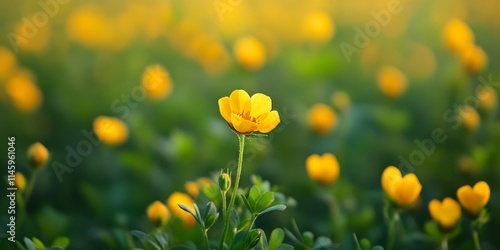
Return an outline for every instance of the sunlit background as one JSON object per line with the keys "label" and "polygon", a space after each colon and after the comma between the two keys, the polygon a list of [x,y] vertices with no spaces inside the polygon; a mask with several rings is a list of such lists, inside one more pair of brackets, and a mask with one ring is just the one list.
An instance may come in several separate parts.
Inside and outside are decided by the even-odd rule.
{"label": "sunlit background", "polygon": [[[116,1],[43,0],[39,2],[0,1],[0,101],[2,146],[1,161],[5,167],[8,135],[16,138],[17,171],[28,177],[33,173],[25,153],[30,145],[39,140],[51,154],[44,170],[39,172],[24,221],[17,225],[16,239],[36,237],[49,244],[60,235],[71,239],[68,249],[126,249],[130,229],[153,230],[146,216],[146,207],[156,200],[165,201],[175,191],[197,195],[185,187],[187,182],[196,183],[201,176],[210,178],[226,167],[235,169],[238,141],[219,113],[217,100],[235,89],[244,89],[251,94],[259,92],[272,97],[274,109],[280,113],[281,123],[268,137],[250,141],[246,149],[242,183],[249,186],[252,173],[263,177],[296,202],[284,212],[261,218],[256,222],[261,228],[290,227],[293,217],[301,229],[330,237],[344,249],[354,249],[353,233],[379,244],[385,243],[386,231],[382,210],[384,205],[380,179],[383,169],[390,165],[399,166],[403,173],[415,172],[423,186],[420,200],[402,219],[404,223],[404,249],[420,249],[432,245],[425,235],[423,223],[431,219],[427,206],[431,199],[455,198],[458,187],[484,180],[491,186],[491,198],[488,205],[492,220],[480,232],[483,249],[498,249],[500,162],[500,124],[496,93],[500,86],[500,25],[500,1],[409,1],[246,0],[172,1],[166,0]],[[329,189],[336,197],[343,215],[341,223],[333,217],[317,191],[321,188],[307,176],[305,162],[308,155],[327,153],[336,154],[340,165],[340,177]],[[473,249],[468,219],[462,218],[462,236],[450,242],[450,249]],[[1,233],[6,231],[8,204],[2,196],[0,209]],[[103,124],[115,124],[113,133],[100,135],[98,131]],[[0,249],[15,249],[13,243],[1,238]],[[187,240],[180,237],[172,240],[181,243]],[[6,180],[6,166],[0,175]]]}

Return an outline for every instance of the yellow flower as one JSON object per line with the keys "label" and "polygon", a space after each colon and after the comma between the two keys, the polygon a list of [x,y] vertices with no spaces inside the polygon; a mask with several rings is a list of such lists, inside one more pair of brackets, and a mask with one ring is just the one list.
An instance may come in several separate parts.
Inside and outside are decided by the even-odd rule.
{"label": "yellow flower", "polygon": [[26,181],[24,175],[22,173],[18,172],[16,172],[15,175],[15,185],[17,189],[21,192],[25,189],[26,185]]}
{"label": "yellow flower", "polygon": [[480,90],[477,94],[477,98],[479,102],[479,107],[485,110],[491,110],[497,106],[497,100],[498,98],[495,90],[491,87],[484,87],[480,89]]}
{"label": "yellow flower", "polygon": [[10,77],[7,82],[7,93],[10,97],[16,107],[22,111],[30,113],[36,111],[40,107],[43,100],[42,94],[38,87],[35,83],[33,77],[29,72],[25,71],[21,71]]}
{"label": "yellow flower", "polygon": [[112,22],[106,15],[105,11],[98,5],[90,4],[89,5],[83,6],[77,9],[74,13],[70,14],[66,24],[66,30],[70,38],[89,47],[96,48],[102,48],[108,46],[117,41],[113,41],[114,31]]}
{"label": "yellow flower", "polygon": [[255,70],[261,67],[265,63],[266,57],[266,53],[265,49],[263,45],[260,41],[253,37],[244,37],[237,41],[234,46],[234,53],[237,60],[243,67],[249,70]]}
{"label": "yellow flower", "polygon": [[312,180],[317,181],[326,186],[330,185],[338,178],[339,174],[339,164],[335,156],[329,153],[326,153],[321,156],[314,154],[308,157],[306,161],[306,166],[307,172],[309,176]]}
{"label": "yellow flower", "polygon": [[33,168],[38,169],[44,166],[47,161],[49,157],[49,153],[45,146],[40,143],[41,142],[36,142],[29,147],[27,151],[28,158]]}
{"label": "yellow flower", "polygon": [[7,48],[3,47],[0,46],[0,80],[6,79],[9,75],[15,69],[17,62],[15,55],[9,50]]}
{"label": "yellow flower", "polygon": [[346,92],[342,91],[338,91],[334,93],[333,92],[331,99],[332,103],[338,110],[343,111],[344,111],[350,108],[351,104],[351,100],[349,95]]}
{"label": "yellow flower", "polygon": [[128,135],[128,129],[125,123],[117,118],[110,117],[104,116],[98,116],[93,123],[93,127],[97,137],[106,144],[111,145],[116,145],[121,144],[127,139]]}
{"label": "yellow flower", "polygon": [[171,216],[167,208],[163,203],[159,201],[154,201],[147,209],[147,215],[149,219],[155,227],[159,227],[165,225],[169,220]]}
{"label": "yellow flower", "polygon": [[194,206],[194,202],[189,195],[183,193],[177,192],[173,192],[170,196],[167,201],[167,205],[172,214],[178,217],[183,221],[185,226],[188,227],[195,225],[196,221],[193,216],[179,207],[178,204],[182,204],[188,207],[191,211],[195,212]]}
{"label": "yellow flower", "polygon": [[480,121],[480,117],[476,110],[471,107],[467,106],[464,107],[459,110],[459,115],[462,120],[465,127],[467,129],[471,131],[475,131],[479,125]]}
{"label": "yellow flower", "polygon": [[308,14],[305,18],[302,24],[302,32],[303,36],[307,41],[323,43],[329,41],[333,37],[335,28],[332,20],[329,15],[323,12],[317,11],[319,12],[313,12]]}
{"label": "yellow flower", "polygon": [[391,200],[393,202],[399,207],[403,207],[411,204],[415,202],[419,196],[421,191],[422,187],[416,175],[412,173],[408,174],[403,177],[399,169],[393,166],[388,166],[384,171],[381,179],[383,188],[385,192]]}
{"label": "yellow flower", "polygon": [[461,187],[457,190],[457,196],[459,201],[463,208],[475,216],[485,207],[489,200],[490,196],[490,188],[488,184],[484,181],[480,181],[475,184],[474,187],[468,186],[470,185],[465,185]]}
{"label": "yellow flower", "polygon": [[328,106],[324,104],[316,104],[309,110],[308,114],[309,122],[312,127],[317,133],[322,134],[326,134],[336,127],[337,123],[337,116],[335,112]]}
{"label": "yellow flower", "polygon": [[459,52],[467,46],[474,43],[474,35],[468,25],[462,21],[457,19],[453,19],[448,22],[444,29],[443,37],[445,44],[451,51],[455,52]]}
{"label": "yellow flower", "polygon": [[278,112],[272,109],[272,102],[270,97],[260,93],[256,93],[251,98],[245,90],[234,90],[229,97],[224,97],[218,100],[220,113],[223,117],[234,130],[240,133],[245,134],[257,131],[263,133],[267,133],[274,129],[280,122],[280,118]]}
{"label": "yellow flower", "polygon": [[445,231],[453,229],[459,220],[461,216],[461,209],[459,203],[453,199],[447,197],[441,202],[435,199],[430,202],[428,206],[429,211],[432,218],[439,223],[440,227]]}
{"label": "yellow flower", "polygon": [[396,68],[392,66],[383,66],[378,72],[377,81],[379,87],[383,94],[389,97],[394,98],[401,96],[405,91],[407,87],[407,80],[405,75],[401,71]]}
{"label": "yellow flower", "polygon": [[154,100],[159,100],[166,97],[171,93],[172,89],[172,82],[168,73],[165,68],[157,64],[155,64],[148,67],[144,73],[142,79],[142,85],[146,91],[149,97]]}
{"label": "yellow flower", "polygon": [[185,183],[184,187],[188,194],[192,196],[192,197],[196,197],[198,196],[200,191],[199,184],[195,182],[191,181],[189,181]]}
{"label": "yellow flower", "polygon": [[483,50],[479,47],[472,44],[470,45],[465,47],[460,51],[459,55],[463,66],[468,73],[472,75],[475,75],[483,71],[486,66],[487,62],[487,56]]}

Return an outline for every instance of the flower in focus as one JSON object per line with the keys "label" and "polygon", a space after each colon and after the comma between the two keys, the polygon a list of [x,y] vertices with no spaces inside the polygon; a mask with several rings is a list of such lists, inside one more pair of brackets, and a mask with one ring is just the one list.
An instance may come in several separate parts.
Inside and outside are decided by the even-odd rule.
{"label": "flower in focus", "polygon": [[26,180],[23,174],[19,172],[16,172],[15,175],[15,187],[21,192],[25,189],[26,185]]}
{"label": "flower in focus", "polygon": [[106,144],[111,145],[116,145],[121,144],[127,139],[128,135],[128,129],[125,123],[117,118],[104,116],[98,116],[93,123],[93,127],[96,135],[100,140]]}
{"label": "flower in focus", "polygon": [[160,227],[166,224],[170,218],[170,214],[167,208],[163,203],[159,201],[154,201],[147,209],[147,215],[149,219],[155,227]]}
{"label": "flower in focus", "polygon": [[237,60],[243,67],[249,70],[255,70],[260,68],[265,63],[266,57],[266,53],[265,49],[263,45],[260,41],[253,37],[245,37],[238,40],[234,45],[234,53]]}
{"label": "flower in focus", "polygon": [[462,120],[465,127],[467,129],[470,131],[475,131],[479,125],[480,121],[480,117],[476,110],[471,107],[467,106],[465,106],[459,110],[459,115]]}
{"label": "flower in focus", "polygon": [[487,56],[483,50],[479,47],[475,45],[471,44],[470,45],[465,47],[460,51],[459,56],[461,60],[463,66],[471,75],[475,75],[483,71],[486,66],[487,62]]}
{"label": "flower in focus", "polygon": [[399,207],[404,207],[413,203],[417,200],[421,191],[422,187],[416,175],[413,173],[408,174],[403,177],[399,169],[393,166],[388,166],[383,172],[381,180],[383,189],[393,203],[394,203]]}
{"label": "flower in focus", "polygon": [[192,196],[192,197],[196,197],[198,196],[200,191],[199,184],[195,182],[191,181],[189,181],[185,183],[184,187],[188,194]]}
{"label": "flower in focus", "polygon": [[336,127],[337,123],[337,116],[335,112],[328,106],[324,104],[316,104],[309,110],[308,115],[309,122],[312,127],[314,131],[322,135],[326,134]]}
{"label": "flower in focus", "polygon": [[405,75],[398,69],[392,66],[383,66],[378,72],[377,81],[379,87],[383,94],[389,97],[394,98],[401,96],[405,91],[407,87],[407,80]]}
{"label": "flower in focus", "polygon": [[35,83],[33,77],[29,72],[25,71],[20,71],[14,75],[9,78],[7,82],[7,93],[10,97],[16,107],[22,111],[29,113],[36,111],[41,105],[43,98],[41,91]]}
{"label": "flower in focus", "polygon": [[15,56],[11,51],[4,47],[0,47],[0,80],[6,79],[13,70],[15,69],[17,61]]}
{"label": "flower in focus", "polygon": [[232,128],[239,133],[245,134],[257,131],[263,133],[267,133],[274,129],[280,122],[280,118],[278,112],[272,109],[272,101],[270,97],[260,93],[256,93],[251,98],[245,90],[234,90],[229,97],[220,98],[218,102],[220,112],[223,117]]}
{"label": "flower in focus", "polygon": [[302,24],[302,32],[304,39],[308,41],[315,42],[323,43],[329,41],[333,37],[335,29],[334,24],[331,18],[326,13],[317,11],[319,12],[313,12],[308,14],[305,18]]}
{"label": "flower in focus", "polygon": [[446,197],[441,203],[438,199],[434,199],[429,203],[428,208],[431,216],[433,220],[437,221],[442,229],[446,231],[453,229],[459,220],[461,216],[461,209],[459,203],[453,199]]}
{"label": "flower in focus", "polygon": [[321,156],[314,154],[308,157],[306,161],[306,169],[309,176],[312,180],[317,181],[326,186],[331,184],[338,178],[339,174],[339,164],[335,156],[329,153],[326,153]]}
{"label": "flower in focus", "polygon": [[345,111],[350,108],[351,104],[351,100],[349,95],[346,92],[342,91],[337,91],[332,94],[331,100],[334,107],[341,111]]}
{"label": "flower in focus", "polygon": [[444,29],[443,36],[444,41],[446,46],[452,51],[456,53],[460,52],[462,50],[469,45],[474,43],[474,35],[468,25],[462,21],[457,19],[453,19],[448,22]]}
{"label": "flower in focus", "polygon": [[148,96],[149,97],[154,100],[159,100],[166,97],[171,93],[172,89],[172,82],[168,73],[165,68],[160,65],[156,64],[148,67],[144,73],[142,79],[142,85],[146,91]]}
{"label": "flower in focus", "polygon": [[43,167],[47,161],[49,157],[49,153],[47,149],[44,145],[39,142],[36,142],[29,147],[27,151],[27,155],[30,162],[30,163],[34,169],[39,169]]}
{"label": "flower in focus", "polygon": [[475,184],[474,187],[468,186],[470,185],[465,185],[461,187],[457,190],[457,196],[460,203],[464,209],[471,213],[471,215],[475,216],[485,207],[489,200],[490,196],[490,188],[488,184],[484,181],[480,181]]}
{"label": "flower in focus", "polygon": [[193,216],[179,207],[178,204],[182,204],[188,207],[191,211],[195,211],[194,204],[194,202],[189,195],[183,193],[177,192],[173,192],[170,196],[167,201],[167,204],[168,208],[172,213],[174,215],[180,218],[183,222],[186,227],[190,227],[194,225],[195,225],[196,222]]}
{"label": "flower in focus", "polygon": [[479,107],[483,109],[484,110],[490,110],[494,109],[497,105],[497,100],[498,98],[495,90],[491,87],[484,87],[480,89],[480,90],[477,94],[477,98],[479,102]]}

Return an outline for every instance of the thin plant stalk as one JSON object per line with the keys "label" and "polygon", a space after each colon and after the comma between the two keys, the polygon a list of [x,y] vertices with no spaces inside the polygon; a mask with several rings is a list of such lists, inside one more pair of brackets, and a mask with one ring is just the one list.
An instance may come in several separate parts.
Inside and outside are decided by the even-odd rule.
{"label": "thin plant stalk", "polygon": [[479,242],[479,237],[477,229],[473,229],[473,236],[475,248],[477,250],[481,250],[480,241]]}
{"label": "thin plant stalk", "polygon": [[386,249],[388,250],[392,250],[394,245],[395,237],[398,229],[399,219],[399,213],[395,212],[394,213],[390,221],[389,228],[387,245]]}

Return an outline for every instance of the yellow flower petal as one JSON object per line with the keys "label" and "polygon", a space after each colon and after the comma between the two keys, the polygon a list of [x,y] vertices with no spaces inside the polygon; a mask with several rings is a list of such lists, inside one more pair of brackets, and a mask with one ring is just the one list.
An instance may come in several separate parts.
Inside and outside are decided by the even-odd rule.
{"label": "yellow flower petal", "polygon": [[223,97],[218,100],[219,108],[219,110],[224,119],[229,123],[231,123],[231,111],[230,98],[228,97]]}
{"label": "yellow flower petal", "polygon": [[268,113],[271,111],[272,107],[272,102],[270,97],[266,95],[259,93],[255,93],[251,98],[251,110],[250,115],[252,118],[256,118],[256,119],[263,114]]}
{"label": "yellow flower petal", "polygon": [[429,203],[428,208],[431,216],[434,220],[438,220],[439,216],[440,218],[441,210],[441,204],[438,199],[434,199]]}
{"label": "yellow flower petal", "polygon": [[483,206],[487,204],[489,200],[490,196],[490,189],[489,185],[485,182],[483,181],[479,181],[481,182],[476,183],[473,188],[473,191],[480,195],[482,199],[482,204]]}
{"label": "yellow flower petal", "polygon": [[402,180],[396,184],[394,192],[395,198],[397,203],[401,206],[405,206],[410,204],[414,202],[418,197],[421,191],[422,186],[421,186],[416,175],[411,173],[404,176]]}
{"label": "yellow flower petal", "polygon": [[476,215],[483,206],[482,201],[483,200],[480,194],[477,193],[473,191],[473,189],[468,185],[464,185],[466,186],[463,186],[457,190],[457,196],[460,203],[464,208],[465,209],[474,215]]}
{"label": "yellow flower petal", "polygon": [[242,117],[233,113],[231,116],[231,125],[232,123],[234,129],[239,132],[242,133],[248,133],[252,132],[258,128],[258,125],[255,123],[245,119]]}
{"label": "yellow flower petal", "polygon": [[384,190],[388,195],[392,197],[393,190],[394,188],[393,186],[395,181],[398,181],[402,179],[402,177],[401,173],[399,169],[393,166],[388,166],[384,171],[381,178],[382,186]]}
{"label": "yellow flower petal", "polygon": [[267,133],[274,129],[280,122],[280,118],[278,112],[276,111],[271,111],[265,118],[264,120],[260,121],[259,125],[258,126],[258,130],[262,133]]}
{"label": "yellow flower petal", "polygon": [[229,98],[230,98],[230,103],[231,111],[233,114],[244,115],[249,115],[251,108],[251,102],[250,97],[246,91],[242,90],[234,90],[231,94]]}

